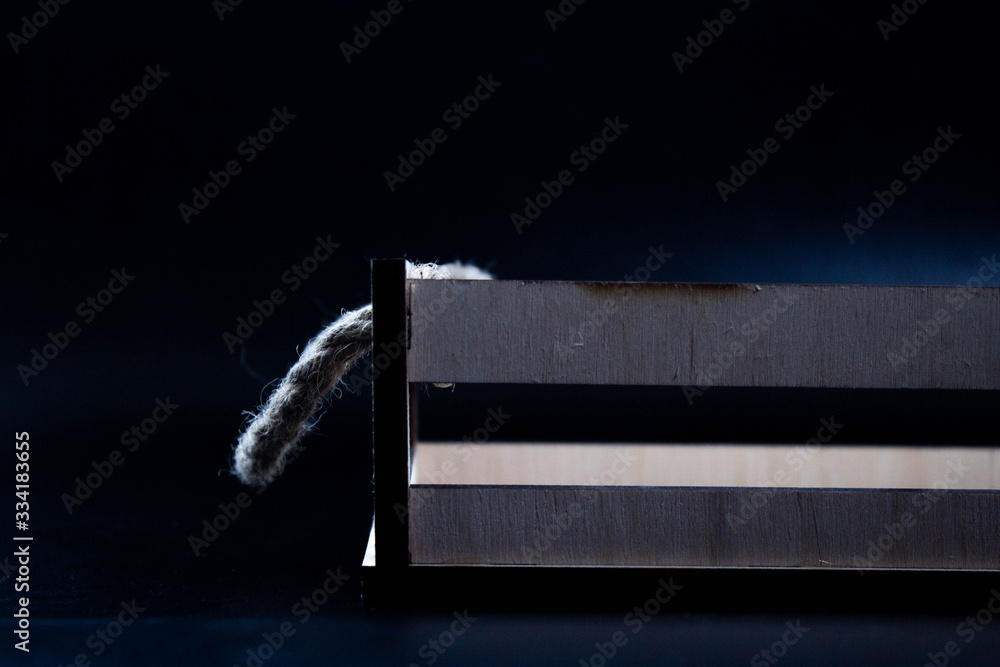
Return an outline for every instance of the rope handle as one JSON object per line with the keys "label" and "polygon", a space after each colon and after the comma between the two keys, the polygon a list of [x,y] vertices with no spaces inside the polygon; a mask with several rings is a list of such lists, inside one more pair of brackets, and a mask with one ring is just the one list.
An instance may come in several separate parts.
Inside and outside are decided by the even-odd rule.
{"label": "rope handle", "polygon": [[[318,411],[323,402],[355,363],[371,349],[372,304],[345,313],[310,341],[298,359],[239,437],[233,460],[232,472],[245,484],[262,487],[272,482],[282,473],[288,456],[299,447],[300,440],[315,427],[319,419]],[[406,279],[493,279],[492,275],[475,266],[458,262],[441,265],[431,263],[416,264],[406,261]]]}

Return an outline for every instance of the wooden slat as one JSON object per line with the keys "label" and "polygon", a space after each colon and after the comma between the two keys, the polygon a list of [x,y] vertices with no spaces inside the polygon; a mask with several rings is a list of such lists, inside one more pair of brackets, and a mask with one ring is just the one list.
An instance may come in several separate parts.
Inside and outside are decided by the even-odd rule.
{"label": "wooden slat", "polygon": [[747,489],[712,488],[525,486],[447,486],[411,486],[411,551],[414,564],[446,564],[584,566],[864,568],[999,570],[1000,566],[1000,493],[972,491],[812,490],[788,489],[752,493]]}
{"label": "wooden slat", "polygon": [[379,568],[399,572],[409,564],[407,537],[409,515],[396,509],[406,507],[410,460],[409,441],[409,386],[406,375],[406,348],[398,344],[406,330],[407,292],[405,285],[405,264],[403,260],[372,260],[373,345],[376,350],[398,350],[396,355],[382,354],[386,364],[380,367],[377,381],[373,383],[373,471],[375,483],[375,533],[379,549]]}
{"label": "wooden slat", "polygon": [[[1000,288],[825,285],[666,284],[411,280],[411,348],[407,368],[410,382],[545,383],[652,385],[1000,389]],[[947,322],[923,327],[938,316]]]}
{"label": "wooden slat", "polygon": [[472,450],[469,443],[442,443],[420,442],[414,450],[410,484],[571,486],[576,485],[702,487],[749,487],[887,489],[965,489],[1000,490],[1000,450],[990,447],[883,446],[879,445],[846,446],[692,444],[585,443],[489,443]]}

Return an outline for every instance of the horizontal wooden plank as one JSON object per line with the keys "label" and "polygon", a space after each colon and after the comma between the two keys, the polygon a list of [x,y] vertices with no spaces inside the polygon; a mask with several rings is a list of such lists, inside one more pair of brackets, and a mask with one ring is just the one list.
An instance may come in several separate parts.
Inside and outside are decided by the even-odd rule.
{"label": "horizontal wooden plank", "polygon": [[865,388],[929,388],[1000,389],[1000,288],[828,285],[768,285],[409,280],[412,297],[408,374],[410,382],[444,382],[767,386]]}
{"label": "horizontal wooden plank", "polygon": [[615,486],[728,487],[948,489],[1000,490],[1000,450],[991,447],[865,446],[762,444],[733,445],[729,444],[543,443],[490,443],[471,449],[469,443],[436,443],[420,441],[414,450],[410,484],[489,485],[594,485]]}
{"label": "horizontal wooden plank", "polygon": [[439,564],[585,566],[731,567],[955,569],[1000,570],[1000,493],[986,491],[776,490],[625,487],[436,485],[410,487],[410,548],[413,564]]}

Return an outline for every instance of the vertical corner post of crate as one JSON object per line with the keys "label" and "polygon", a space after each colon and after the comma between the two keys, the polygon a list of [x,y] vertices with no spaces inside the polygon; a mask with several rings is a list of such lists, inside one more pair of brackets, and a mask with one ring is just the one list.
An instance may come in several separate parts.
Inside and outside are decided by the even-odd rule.
{"label": "vertical corner post of crate", "polygon": [[410,470],[409,391],[407,378],[408,314],[405,259],[380,259],[371,262],[373,363],[376,367],[372,384],[373,400],[373,466],[375,517],[375,538],[378,570],[388,573],[401,572],[409,565],[409,517],[408,490]]}

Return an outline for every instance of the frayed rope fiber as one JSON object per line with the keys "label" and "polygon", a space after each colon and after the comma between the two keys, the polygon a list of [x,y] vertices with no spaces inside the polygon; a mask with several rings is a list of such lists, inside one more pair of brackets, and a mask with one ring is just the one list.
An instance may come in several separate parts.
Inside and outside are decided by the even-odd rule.
{"label": "frayed rope fiber", "polygon": [[[323,401],[355,363],[372,347],[372,304],[345,313],[310,341],[301,355],[238,439],[232,471],[243,483],[256,486],[266,486],[282,473],[288,455],[296,449],[300,440],[314,427],[317,420],[316,413]],[[415,264],[406,262],[406,274],[408,279],[492,279],[490,274],[472,265],[464,265],[459,262],[441,265],[431,264]]]}

